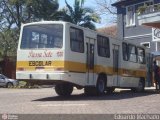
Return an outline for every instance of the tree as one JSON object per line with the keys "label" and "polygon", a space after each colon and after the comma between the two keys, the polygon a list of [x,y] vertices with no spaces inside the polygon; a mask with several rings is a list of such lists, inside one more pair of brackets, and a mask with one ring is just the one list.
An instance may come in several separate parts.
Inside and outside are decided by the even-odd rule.
{"label": "tree", "polygon": [[113,38],[117,37],[117,25],[113,25],[105,27],[104,27],[97,29],[97,31],[104,34],[108,36],[115,37]]}
{"label": "tree", "polygon": [[57,13],[59,7],[58,0],[28,0],[27,3],[27,5],[29,9],[30,12],[31,10],[31,12],[35,17],[36,18],[39,20],[43,19],[44,20],[56,20],[54,19],[58,17],[54,16],[58,14]]}
{"label": "tree", "polygon": [[0,0],[0,46],[0,54],[1,56],[5,56],[9,54],[7,53],[14,53],[12,54],[16,55],[16,50],[19,36],[20,26],[21,28],[21,23],[25,23],[34,21],[38,21],[42,19],[47,20],[54,20],[54,16],[58,14],[54,14],[57,12],[59,6],[57,0]]}
{"label": "tree", "polygon": [[18,39],[17,32],[19,30],[15,29],[9,30],[7,29],[2,32],[0,32],[0,45],[1,43],[0,48],[0,57],[11,56],[15,55],[16,54],[17,44],[18,41],[14,41]]}
{"label": "tree", "polygon": [[68,4],[66,0],[65,0],[66,6],[66,8],[63,8],[61,11],[61,18],[62,20],[70,22],[75,24],[78,25],[92,29],[96,29],[95,28],[94,22],[99,22],[100,20],[100,16],[99,18],[98,14],[95,13],[93,9],[85,7],[84,6],[84,2],[86,1],[82,0],[75,0],[74,5],[73,7]]}
{"label": "tree", "polygon": [[116,8],[111,5],[113,3],[117,1],[115,0],[95,0],[97,7],[96,6],[97,10],[96,10],[99,15],[104,16],[107,20],[108,21],[112,23],[116,23],[117,21],[117,12]]}
{"label": "tree", "polygon": [[49,20],[54,19],[54,14],[58,9],[59,5],[57,0],[1,0],[0,3],[0,23],[2,28],[6,28],[7,27],[9,29],[13,27],[20,29],[21,23],[23,23],[35,21],[42,20],[40,19]]}

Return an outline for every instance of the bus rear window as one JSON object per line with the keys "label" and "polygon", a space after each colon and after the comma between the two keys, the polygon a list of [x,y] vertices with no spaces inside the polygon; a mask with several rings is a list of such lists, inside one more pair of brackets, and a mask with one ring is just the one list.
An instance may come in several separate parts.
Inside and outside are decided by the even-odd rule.
{"label": "bus rear window", "polygon": [[28,49],[32,48],[30,49],[47,48],[62,48],[63,42],[63,25],[57,24],[40,24],[38,25],[33,25],[25,26],[23,29],[22,38],[20,48],[23,49]]}

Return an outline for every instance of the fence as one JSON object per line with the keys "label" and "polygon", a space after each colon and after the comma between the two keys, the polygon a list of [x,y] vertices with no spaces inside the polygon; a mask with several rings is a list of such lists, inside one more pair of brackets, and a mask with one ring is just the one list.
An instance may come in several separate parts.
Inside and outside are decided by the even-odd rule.
{"label": "fence", "polygon": [[11,78],[15,79],[16,77],[16,57],[3,57],[5,58],[1,61],[0,62],[0,73],[3,74],[8,77]]}

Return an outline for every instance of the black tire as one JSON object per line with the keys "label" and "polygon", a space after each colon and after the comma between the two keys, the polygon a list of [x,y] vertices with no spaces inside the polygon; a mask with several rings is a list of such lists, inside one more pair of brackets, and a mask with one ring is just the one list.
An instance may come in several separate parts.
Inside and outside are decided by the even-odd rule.
{"label": "black tire", "polygon": [[63,84],[58,84],[55,86],[55,90],[58,95],[61,96],[67,96],[71,95],[71,94],[73,91],[73,86],[70,84],[65,83]]}
{"label": "black tire", "polygon": [[7,83],[6,87],[9,88],[13,88],[13,84],[10,82],[8,83]]}
{"label": "black tire", "polygon": [[98,95],[103,95],[106,89],[106,78],[103,76],[99,76],[98,80],[97,81],[96,90]]}
{"label": "black tire", "polygon": [[89,86],[84,88],[84,93],[87,95],[93,95],[91,96],[96,95],[103,95],[105,93],[106,87],[106,81],[105,77],[101,76],[100,75],[97,81],[96,87],[92,86]]}
{"label": "black tire", "polygon": [[130,89],[134,92],[143,92],[145,87],[145,82],[143,78],[142,77],[139,81],[139,83],[138,87]]}

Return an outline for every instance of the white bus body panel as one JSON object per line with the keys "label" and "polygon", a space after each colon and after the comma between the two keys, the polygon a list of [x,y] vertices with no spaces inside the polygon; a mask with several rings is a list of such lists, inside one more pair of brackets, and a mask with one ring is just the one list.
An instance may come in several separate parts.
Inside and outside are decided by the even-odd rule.
{"label": "white bus body panel", "polygon": [[[110,56],[109,58],[103,57],[98,56],[97,49],[97,33],[93,31],[68,23],[60,22],[44,22],[44,24],[49,24],[47,23],[54,24],[62,24],[64,25],[63,38],[63,47],[60,49],[55,50],[57,49],[51,50],[53,49],[39,50],[20,50],[20,42],[19,44],[17,56],[17,61],[52,61],[54,64],[54,61],[68,62],[72,62],[85,65],[87,56],[86,51],[86,45],[87,43],[95,45],[94,46],[94,62],[95,66],[100,66],[103,68],[109,69],[109,73],[107,75],[106,73],[107,79],[107,86],[110,87],[137,87],[139,83],[140,78],[133,77],[127,76],[123,76],[119,75],[120,71],[120,69],[129,69],[134,71],[139,70],[145,71],[145,65],[144,65],[123,60],[122,51],[122,41],[119,41],[112,38],[110,38]],[[69,71],[65,70],[59,71],[55,69],[52,70],[38,69],[34,71],[33,70],[29,71],[17,71],[16,74],[16,78],[22,80],[47,80],[54,80],[63,81],[73,83],[77,85],[84,86],[96,86],[98,77],[101,72],[95,73],[95,67],[92,72],[87,72],[87,69],[81,72]],[[70,35],[69,31],[70,27],[75,27],[83,30],[84,34],[84,53],[79,53],[71,51],[70,44]],[[114,63],[113,59],[114,55],[113,54],[113,50],[118,51],[118,67],[119,71],[115,74],[111,74],[114,72],[112,70],[115,63]],[[41,53],[43,57],[30,57],[32,52],[36,54]],[[47,53],[51,52],[52,56],[50,57],[45,56],[45,52]],[[62,53],[62,55],[58,57],[57,53]],[[34,24],[30,24],[28,25],[33,25],[37,23],[32,23]],[[20,41],[22,37],[22,35],[21,34],[20,37]],[[101,71],[104,72],[106,71]]]}

